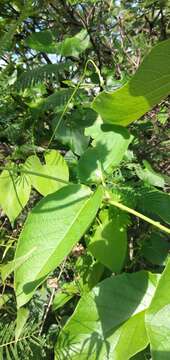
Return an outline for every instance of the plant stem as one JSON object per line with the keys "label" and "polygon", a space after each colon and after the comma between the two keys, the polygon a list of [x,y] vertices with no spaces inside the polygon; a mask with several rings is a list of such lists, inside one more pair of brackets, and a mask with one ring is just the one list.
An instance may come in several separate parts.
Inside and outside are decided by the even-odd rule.
{"label": "plant stem", "polygon": [[108,199],[109,204],[117,207],[122,210],[127,212],[138,217],[147,222],[156,227],[162,231],[166,232],[166,233],[170,234],[170,229],[156,221],[155,221],[148,217],[143,214],[142,214],[137,211],[122,204],[116,201]]}

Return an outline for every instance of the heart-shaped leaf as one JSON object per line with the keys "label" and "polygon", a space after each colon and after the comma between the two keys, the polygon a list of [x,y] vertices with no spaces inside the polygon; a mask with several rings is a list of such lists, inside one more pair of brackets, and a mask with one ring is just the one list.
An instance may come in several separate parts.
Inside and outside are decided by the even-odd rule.
{"label": "heart-shaped leaf", "polygon": [[69,172],[68,167],[64,159],[57,150],[49,150],[45,155],[45,165],[42,165],[39,159],[36,155],[30,156],[25,163],[24,168],[29,171],[37,173],[36,175],[30,174],[31,183],[34,188],[41,194],[45,196],[51,193],[56,191],[60,188],[66,185],[69,179]]}

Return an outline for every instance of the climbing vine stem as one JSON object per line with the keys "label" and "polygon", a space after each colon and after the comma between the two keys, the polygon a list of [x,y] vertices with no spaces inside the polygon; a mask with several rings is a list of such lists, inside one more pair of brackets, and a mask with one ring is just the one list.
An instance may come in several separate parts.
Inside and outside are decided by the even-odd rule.
{"label": "climbing vine stem", "polygon": [[107,196],[106,200],[109,204],[114,206],[135,216],[147,222],[156,227],[160,230],[166,232],[168,234],[170,234],[170,229],[167,227],[152,219],[137,211],[124,205],[123,204],[113,200],[108,198]]}

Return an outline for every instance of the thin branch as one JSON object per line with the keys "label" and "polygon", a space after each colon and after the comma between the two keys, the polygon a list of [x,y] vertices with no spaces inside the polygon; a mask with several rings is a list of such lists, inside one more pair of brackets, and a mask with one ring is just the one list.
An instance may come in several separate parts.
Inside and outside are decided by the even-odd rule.
{"label": "thin branch", "polygon": [[[43,330],[45,322],[51,306],[52,304],[56,289],[54,288],[53,287],[52,292],[49,299],[46,310],[43,317],[42,323],[40,328],[39,333],[38,335],[40,336]],[[55,278],[55,282],[58,283],[60,279],[64,269],[67,258],[68,257],[66,257],[61,265],[60,271],[58,276],[56,280]]]}
{"label": "thin branch", "polygon": [[166,27],[166,23],[163,11],[163,8],[161,8],[160,13],[161,17],[160,22],[161,20],[161,35],[163,40],[167,39]]}
{"label": "thin branch", "polygon": [[42,57],[44,58],[47,63],[48,64],[52,64],[52,62],[49,58],[47,54],[43,52],[41,52]]}

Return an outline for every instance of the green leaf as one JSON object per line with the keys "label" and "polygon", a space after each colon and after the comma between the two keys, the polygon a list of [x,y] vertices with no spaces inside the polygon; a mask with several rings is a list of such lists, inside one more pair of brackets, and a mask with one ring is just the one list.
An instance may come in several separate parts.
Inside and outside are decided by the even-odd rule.
{"label": "green leaf", "polygon": [[26,255],[36,245],[36,250],[31,258],[29,259],[16,270],[15,275],[15,289],[18,307],[20,307],[30,300],[36,288],[46,279],[50,272],[54,270],[70,252],[72,248],[79,240],[88,228],[96,214],[101,202],[103,193],[101,187],[93,194],[88,187],[77,185],[68,185],[54,193],[50,194],[39,202],[28,216],[18,242],[15,258]]}
{"label": "green leaf", "polygon": [[26,39],[26,45],[33,49],[37,51],[51,53],[56,53],[56,45],[53,41],[53,37],[51,31],[47,30],[43,31],[41,31],[33,33]]}
{"label": "green leaf", "polygon": [[29,251],[26,255],[19,257],[18,258],[11,261],[6,264],[1,265],[0,270],[1,275],[3,283],[9,275],[18,268],[28,259],[31,257],[33,252],[35,251],[36,247],[35,247]]}
{"label": "green leaf", "polygon": [[164,176],[154,171],[152,167],[151,166],[148,161],[144,160],[143,159],[143,163],[145,167],[143,170],[140,165],[136,165],[135,168],[136,173],[138,177],[146,183],[148,184],[162,188],[164,188],[165,184]]}
{"label": "green leaf", "polygon": [[109,221],[107,220],[99,225],[93,237],[91,237],[88,247],[89,250],[95,258],[107,267],[113,272],[120,272],[124,264],[125,259],[127,251],[127,235],[126,230],[120,223],[118,216]]}
{"label": "green leaf", "polygon": [[11,296],[12,295],[8,293],[6,294],[1,294],[0,301],[0,311],[6,303],[10,300]]}
{"label": "green leaf", "polygon": [[83,291],[87,289],[87,291],[91,290],[92,288],[98,284],[101,279],[104,272],[105,268],[102,264],[96,261],[95,261],[93,265],[91,266],[90,264],[90,268],[87,275],[87,284],[84,285],[83,290]]}
{"label": "green leaf", "polygon": [[[85,129],[85,135],[89,136],[93,139],[97,138],[101,133],[102,136],[102,130],[103,122],[100,116],[96,114],[95,114],[96,116],[95,115],[93,123],[88,126],[89,125],[85,125],[87,126]],[[96,113],[94,111],[92,112]]]}
{"label": "green leaf", "polygon": [[145,212],[149,214],[154,214],[156,215],[164,221],[170,224],[170,195],[161,191],[157,190],[153,188],[154,189],[148,189],[142,192],[138,198],[138,203],[137,207],[143,212]]}
{"label": "green leaf", "polygon": [[29,177],[24,175],[19,176],[14,173],[11,168],[10,172],[6,170],[2,171],[1,175],[0,176],[0,205],[8,217],[12,225],[14,221],[23,209],[27,203],[29,199],[30,196],[31,186]]}
{"label": "green leaf", "polygon": [[86,125],[89,118],[90,118],[92,122],[95,114],[95,113],[89,109],[84,111],[79,106],[78,110],[74,110],[69,116],[66,116],[60,123],[60,118],[61,114],[56,114],[56,116],[53,121],[53,128],[54,132],[57,126],[57,130],[55,134],[55,139],[59,141],[63,144],[68,145],[70,149],[78,155],[82,155],[87,148],[90,139],[89,137],[84,135],[84,128]]}
{"label": "green leaf", "polygon": [[82,156],[79,161],[78,167],[78,171],[79,177],[81,182],[101,182],[102,178],[102,172],[108,172],[114,167],[118,166],[122,159],[132,139],[128,131],[122,127],[111,125],[102,125],[98,130],[95,139],[92,143],[92,147],[88,148],[86,152]]}
{"label": "green leaf", "polygon": [[153,48],[140,66],[136,73],[128,83],[121,88],[111,93],[103,92],[96,97],[91,107],[99,113],[104,121],[120,125],[125,126],[138,119],[151,109],[170,93],[170,40],[167,40],[160,43]]}
{"label": "green leaf", "polygon": [[59,42],[56,46],[57,51],[56,52],[62,56],[66,56],[64,57],[71,56],[78,57],[79,55],[80,54],[88,48],[90,47],[90,39],[86,29],[85,31],[85,29],[82,30],[74,36],[69,38],[68,37],[60,43]]}
{"label": "green leaf", "polygon": [[146,314],[146,325],[147,331],[151,346],[152,358],[154,360],[168,360],[170,355],[170,293],[169,289],[170,277],[170,259],[161,277],[152,301],[150,306]]}
{"label": "green leaf", "polygon": [[75,282],[70,282],[72,283],[64,284],[57,292],[54,298],[52,306],[53,311],[57,311],[56,310],[64,305],[72,298],[78,293],[78,287],[77,287]]}
{"label": "green leaf", "polygon": [[132,274],[124,274],[105,279],[104,281],[100,283],[90,292],[84,295],[80,301],[74,313],[62,330],[60,334],[55,348],[56,354],[55,360],[68,358],[76,360],[82,360],[86,359],[91,360],[101,360],[106,359],[113,360],[128,360],[135,354],[143,349],[147,346],[148,342],[144,321],[145,310],[148,308],[155,290],[156,280],[156,276],[143,271]]}
{"label": "green leaf", "polygon": [[[60,188],[66,185],[69,179],[69,172],[68,167],[64,159],[57,150],[49,150],[45,155],[45,165],[42,165],[39,159],[36,155],[30,156],[25,163],[24,168],[29,171],[29,170],[34,172],[40,175],[29,175],[30,177],[32,186],[40,193],[45,196],[51,193],[56,191]],[[49,178],[41,177],[41,175],[47,176],[56,177],[56,181]]]}
{"label": "green leaf", "polygon": [[111,353],[111,359],[122,360],[127,359],[131,359],[131,356],[143,349],[147,346],[148,342],[148,340],[145,325],[145,311],[141,312],[137,314],[136,314],[128,319],[122,326],[115,331],[116,332],[107,339],[110,344],[114,343],[113,349]]}
{"label": "green leaf", "polygon": [[157,233],[153,232],[145,238],[142,245],[141,254],[148,260],[153,264],[160,265],[165,265],[166,260],[170,249],[170,245],[164,235],[160,233]]}
{"label": "green leaf", "polygon": [[66,37],[62,42],[56,43],[51,32],[51,31],[48,30],[40,32],[36,32],[32,34],[32,35],[28,37],[27,41],[26,41],[29,47],[37,51],[51,53],[59,54],[66,57],[68,56],[72,56],[77,57],[90,46],[90,41],[89,36],[86,30],[83,29],[78,33],[72,37]]}
{"label": "green leaf", "polygon": [[28,318],[29,314],[29,310],[26,308],[20,308],[17,312],[16,328],[15,331],[15,340],[17,341],[19,338],[22,332]]}

